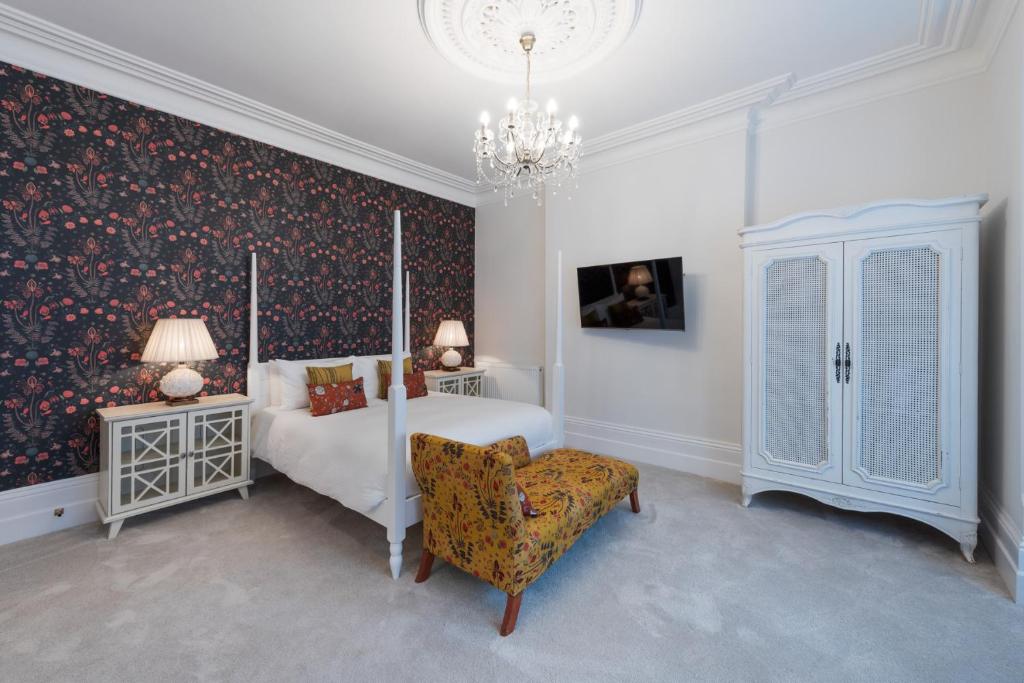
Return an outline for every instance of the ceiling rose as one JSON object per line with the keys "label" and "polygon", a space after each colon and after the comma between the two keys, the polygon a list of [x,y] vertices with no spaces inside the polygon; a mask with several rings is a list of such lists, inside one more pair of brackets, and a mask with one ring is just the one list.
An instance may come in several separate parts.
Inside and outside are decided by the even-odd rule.
{"label": "ceiling rose", "polygon": [[519,47],[519,37],[527,33],[536,36],[536,47],[532,54],[534,82],[547,82],[569,77],[598,62],[623,43],[632,31],[640,12],[642,0],[419,0],[419,14],[422,27],[428,38],[446,59],[473,74],[492,81],[514,83],[522,81],[523,55]]}

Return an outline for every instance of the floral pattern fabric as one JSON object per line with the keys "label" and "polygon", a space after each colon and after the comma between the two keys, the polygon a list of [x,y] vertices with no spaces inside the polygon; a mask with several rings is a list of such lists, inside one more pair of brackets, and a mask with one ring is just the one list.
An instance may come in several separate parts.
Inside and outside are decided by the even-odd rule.
{"label": "floral pattern fabric", "polygon": [[428,396],[428,391],[425,380],[425,375],[423,371],[403,375],[403,382],[406,389],[406,398],[410,399]]}
{"label": "floral pattern fabric", "polygon": [[311,413],[314,417],[333,414],[367,407],[367,403],[362,378],[340,383],[312,384],[308,385]]}
{"label": "floral pattern fabric", "polygon": [[[514,468],[512,456],[495,445],[482,447],[419,433],[412,435],[412,467],[423,497],[424,547],[433,554],[486,581],[510,595],[518,595],[568,549],[584,531],[638,486],[638,472],[632,465],[615,459],[570,449],[558,449],[538,457],[523,467]],[[527,493],[539,516],[531,518],[523,516],[517,495],[517,484]]]}
{"label": "floral pattern fabric", "polygon": [[[207,378],[203,394],[246,392],[250,252],[257,253],[260,285],[259,358],[305,359],[380,354],[390,349],[392,213],[397,208],[403,213],[403,268],[411,272],[412,342],[417,370],[434,367],[442,350],[431,345],[441,319],[461,318],[473,340],[474,209],[0,62],[0,376],[0,491],[97,471],[99,432],[95,408],[159,400],[158,382],[168,367],[140,363],[139,357],[155,321],[163,317],[203,317],[221,356],[196,368]],[[472,347],[462,353],[472,363]]]}

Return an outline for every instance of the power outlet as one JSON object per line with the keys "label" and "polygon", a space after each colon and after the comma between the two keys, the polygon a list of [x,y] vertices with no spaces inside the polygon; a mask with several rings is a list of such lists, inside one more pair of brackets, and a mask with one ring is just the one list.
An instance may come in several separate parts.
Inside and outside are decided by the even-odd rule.
{"label": "power outlet", "polygon": [[62,507],[58,507],[53,509],[53,515],[56,517],[62,517],[64,513],[64,508]]}

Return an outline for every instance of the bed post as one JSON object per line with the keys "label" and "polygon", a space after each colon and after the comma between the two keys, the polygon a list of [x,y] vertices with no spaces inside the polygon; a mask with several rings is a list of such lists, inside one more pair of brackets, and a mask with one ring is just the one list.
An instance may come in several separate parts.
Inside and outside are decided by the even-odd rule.
{"label": "bed post", "polygon": [[410,272],[406,270],[405,277],[405,289],[404,287],[405,301],[404,332],[404,353],[411,355],[411,310],[410,301],[411,297],[410,280]]}
{"label": "bed post", "polygon": [[247,375],[247,394],[251,397],[257,396],[264,389],[259,384],[256,368],[259,362],[258,337],[258,307],[257,284],[257,256],[255,250],[251,254],[249,330],[249,341]]}
{"label": "bed post", "polygon": [[555,447],[560,448],[564,446],[565,434],[565,372],[563,362],[563,282],[562,251],[558,250],[557,256],[556,316],[555,327],[555,359],[553,375],[553,410]]}
{"label": "bed post", "polygon": [[392,324],[391,346],[392,350],[391,382],[388,391],[388,467],[387,490],[389,511],[387,529],[390,552],[389,564],[394,579],[399,578],[402,562],[402,551],[406,528],[404,519],[406,499],[405,483],[407,442],[406,427],[406,391],[403,379],[403,347],[401,218],[400,211],[396,210],[394,214]]}

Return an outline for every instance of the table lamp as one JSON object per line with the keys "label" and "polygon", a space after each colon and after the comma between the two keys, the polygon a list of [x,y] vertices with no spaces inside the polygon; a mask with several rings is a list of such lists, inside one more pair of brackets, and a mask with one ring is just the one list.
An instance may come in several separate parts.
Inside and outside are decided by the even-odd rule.
{"label": "table lamp", "polygon": [[217,359],[218,352],[203,320],[196,318],[176,318],[172,319],[160,319],[156,322],[140,360],[145,363],[178,363],[178,367],[164,375],[160,382],[160,391],[168,397],[167,405],[181,405],[199,402],[196,396],[203,388],[203,378],[198,372],[186,366],[188,362]]}
{"label": "table lamp", "polygon": [[635,287],[634,291],[637,297],[640,298],[649,296],[650,292],[646,285],[652,283],[653,279],[651,273],[646,265],[633,265],[628,275],[628,284]]}
{"label": "table lamp", "polygon": [[461,354],[452,347],[464,347],[470,344],[463,323],[458,320],[443,320],[440,324],[434,340],[434,345],[448,347],[440,359],[443,369],[450,371],[458,370],[462,360]]}

